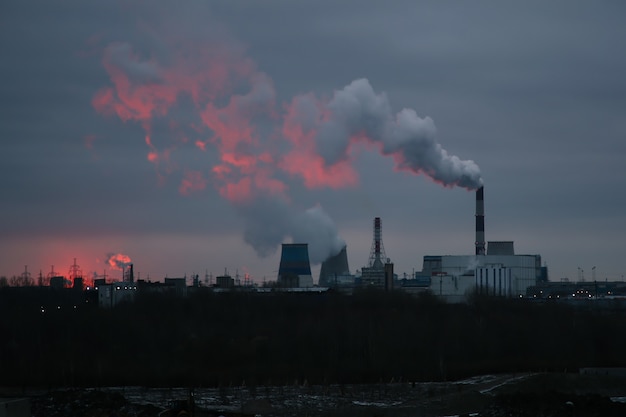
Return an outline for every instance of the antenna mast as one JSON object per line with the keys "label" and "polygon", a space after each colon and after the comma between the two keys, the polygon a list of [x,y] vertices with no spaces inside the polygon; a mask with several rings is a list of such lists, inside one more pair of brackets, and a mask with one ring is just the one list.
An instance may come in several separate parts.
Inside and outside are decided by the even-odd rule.
{"label": "antenna mast", "polygon": [[368,266],[382,269],[384,264],[387,260],[383,244],[382,237],[382,221],[380,217],[374,217],[373,240],[369,258]]}

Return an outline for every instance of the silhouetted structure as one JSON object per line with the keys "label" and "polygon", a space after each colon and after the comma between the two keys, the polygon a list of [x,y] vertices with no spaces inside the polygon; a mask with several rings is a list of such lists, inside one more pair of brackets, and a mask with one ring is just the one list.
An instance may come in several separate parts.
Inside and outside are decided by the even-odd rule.
{"label": "silhouetted structure", "polygon": [[361,279],[362,285],[368,286],[381,287],[385,287],[385,263],[389,263],[391,261],[386,256],[382,240],[382,221],[380,217],[376,217],[374,220],[373,237],[372,247],[370,253],[368,266],[361,269]]}
{"label": "silhouetted structure", "polygon": [[305,288],[313,286],[308,250],[308,244],[304,243],[294,243],[290,244],[282,244],[282,248],[281,257],[278,275],[278,286],[285,288]]}
{"label": "silhouetted structure", "polygon": [[335,255],[330,257],[323,262],[321,266],[318,284],[319,286],[330,287],[338,286],[346,283],[349,281],[354,282],[354,277],[350,275],[347,257],[347,249],[345,245],[340,252]]}

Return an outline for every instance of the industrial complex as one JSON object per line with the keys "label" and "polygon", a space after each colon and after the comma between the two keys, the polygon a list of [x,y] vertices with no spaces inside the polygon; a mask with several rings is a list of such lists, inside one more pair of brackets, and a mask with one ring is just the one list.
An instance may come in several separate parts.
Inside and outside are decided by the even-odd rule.
{"label": "industrial complex", "polygon": [[103,307],[112,307],[124,301],[133,300],[137,292],[153,292],[184,296],[201,288],[205,291],[223,292],[228,291],[243,291],[263,293],[274,292],[320,292],[331,291],[349,294],[360,288],[376,288],[388,291],[403,291],[414,294],[428,292],[448,302],[465,302],[473,294],[508,298],[577,299],[619,298],[626,295],[626,283],[549,282],[547,267],[543,266],[540,254],[515,254],[514,241],[485,241],[484,188],[480,187],[476,192],[474,253],[461,255],[424,255],[422,263],[422,269],[400,279],[394,272],[394,264],[385,252],[382,236],[382,219],[378,217],[373,218],[373,237],[368,263],[351,274],[348,262],[347,245],[323,262],[316,283],[312,275],[307,242],[282,243],[281,257],[276,281],[265,282],[261,285],[252,282],[247,274],[242,281],[237,274],[234,279],[225,270],[223,275],[200,282],[198,274],[191,277],[165,278],[163,283],[135,279],[132,263],[124,267],[122,281],[112,282],[105,277],[96,279],[89,286],[85,283],[75,258],[67,277],[55,273],[54,267],[44,282],[40,273],[39,287],[48,287],[58,291],[63,289],[84,290],[92,301]]}
{"label": "industrial complex", "polygon": [[393,279],[386,277],[393,268],[393,263],[385,254],[382,238],[382,221],[378,217],[374,219],[374,236],[368,265],[362,268],[360,276],[350,275],[347,262],[346,248],[322,264],[319,281],[320,285],[339,288],[344,290],[361,286],[374,286],[388,289],[397,288],[412,292],[428,291],[450,302],[462,302],[472,293],[508,297],[525,296],[530,288],[535,286],[539,283],[548,281],[547,268],[542,266],[541,256],[537,254],[519,255],[514,253],[514,242],[510,241],[485,242],[484,200],[484,188],[480,187],[476,192],[475,229],[475,252],[470,255],[428,255],[423,257],[422,270],[415,273],[412,278],[399,280],[394,274]]}

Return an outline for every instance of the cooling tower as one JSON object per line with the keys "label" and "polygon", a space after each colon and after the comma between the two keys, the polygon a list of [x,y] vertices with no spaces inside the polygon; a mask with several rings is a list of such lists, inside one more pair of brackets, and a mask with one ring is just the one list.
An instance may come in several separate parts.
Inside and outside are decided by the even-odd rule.
{"label": "cooling tower", "polygon": [[347,276],[350,275],[348,263],[346,246],[344,246],[342,250],[337,254],[326,259],[321,266],[318,285],[323,287],[332,286],[336,283],[339,277]]}
{"label": "cooling tower", "polygon": [[312,287],[313,283],[311,272],[308,250],[308,244],[298,243],[300,244],[282,244],[282,248],[281,257],[278,275],[278,285],[285,288]]}

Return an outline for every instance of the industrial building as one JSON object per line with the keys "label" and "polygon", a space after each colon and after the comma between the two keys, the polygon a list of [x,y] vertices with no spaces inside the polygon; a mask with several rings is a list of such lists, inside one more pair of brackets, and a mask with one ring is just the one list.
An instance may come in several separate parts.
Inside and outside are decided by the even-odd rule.
{"label": "industrial building", "polygon": [[384,288],[388,290],[392,289],[396,278],[393,273],[393,265],[385,253],[382,237],[382,221],[380,217],[375,217],[373,223],[373,236],[372,245],[367,266],[362,267],[359,275],[354,275],[350,273],[348,265],[347,254],[347,250],[345,245],[340,252],[330,257],[321,264],[320,275],[318,283],[319,287],[327,287],[339,290],[350,294],[355,287],[365,287]]}
{"label": "industrial building", "polygon": [[487,255],[459,255],[425,256],[423,262],[423,269],[416,278],[424,282],[429,277],[429,288],[432,293],[442,297],[449,301],[462,301],[472,292],[488,295],[511,297],[525,296],[528,288],[533,286],[543,277],[543,269],[541,265],[541,257],[537,255],[490,255],[488,251]]}
{"label": "industrial building", "polygon": [[[246,278],[246,284],[241,286],[238,277],[234,279],[225,271],[224,275],[217,277],[215,285],[206,286],[208,290],[218,292],[242,290],[260,292],[318,292],[332,289],[351,294],[356,287],[369,287],[390,290],[396,288],[413,293],[428,291],[450,302],[464,302],[472,293],[503,297],[532,297],[541,298],[544,294],[558,296],[571,292],[577,294],[572,287],[537,287],[548,282],[547,270],[538,254],[515,254],[514,241],[485,241],[484,188],[480,187],[476,192],[474,253],[466,255],[427,255],[423,257],[422,269],[399,281],[394,272],[394,265],[385,253],[382,236],[382,219],[376,216],[373,221],[373,239],[367,265],[352,275],[349,268],[346,246],[323,262],[321,266],[318,285],[314,288],[308,249],[308,243],[283,243],[276,283],[259,287]],[[188,296],[187,278],[165,278],[165,282],[135,281],[133,264],[128,264],[122,275],[122,282],[107,283],[105,278],[95,280],[95,291],[87,287],[88,292],[95,292],[99,306],[111,308],[124,301],[133,301],[137,292],[167,293],[180,297]],[[59,290],[67,288],[71,282],[76,289],[83,289],[82,273],[75,259],[69,274],[71,281],[56,275],[53,267],[50,275],[50,288]],[[585,287],[585,295],[590,298],[601,295],[605,297],[614,295],[614,291],[622,293],[621,289],[596,286],[593,291]],[[193,275],[194,288],[200,287],[198,275]]]}
{"label": "industrial building", "polygon": [[122,302],[130,302],[134,301],[137,289],[137,285],[134,279],[134,273],[133,264],[129,264],[129,267],[122,272],[123,280],[124,281],[107,283],[105,278],[95,280],[94,285],[98,295],[98,306],[106,308],[111,308]]}
{"label": "industrial building", "polygon": [[497,241],[485,243],[484,200],[484,190],[482,186],[476,192],[476,205],[475,222],[476,228],[475,255],[450,255],[424,256],[423,261],[422,271],[415,274],[415,280],[433,293],[451,302],[465,301],[468,295],[475,293],[495,296],[512,297],[525,296],[529,288],[542,281],[547,281],[547,269],[541,265],[541,256],[536,254],[520,255],[514,254],[514,241]]}

